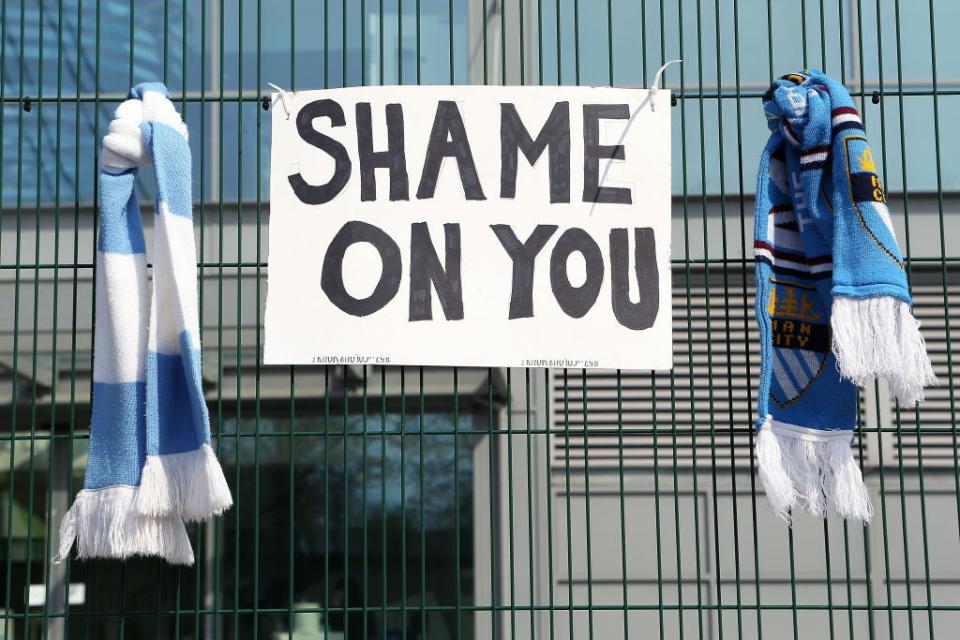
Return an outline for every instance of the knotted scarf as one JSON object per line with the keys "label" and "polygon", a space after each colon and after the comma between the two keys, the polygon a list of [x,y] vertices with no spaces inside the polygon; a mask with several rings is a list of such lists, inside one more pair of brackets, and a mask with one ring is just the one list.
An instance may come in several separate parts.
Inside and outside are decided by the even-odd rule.
{"label": "knotted scarf", "polygon": [[874,158],[869,147],[861,119],[846,88],[819,71],[803,71],[776,80],[762,100],[771,135],[760,160],[756,201],[755,251],[757,291],[756,310],[762,339],[757,450],[760,477],[773,510],[789,522],[791,510],[800,508],[822,517],[829,512],[868,522],[873,513],[869,495],[851,449],[857,414],[857,389],[875,376],[884,376],[900,405],[911,406],[923,398],[923,387],[936,382],[917,320],[911,315],[911,299],[904,266]]}
{"label": "knotted scarf", "polygon": [[[191,161],[187,130],[162,84],[149,83],[137,85],[119,107],[103,141],[99,183],[100,225],[97,249],[92,423],[85,483],[62,522],[57,562],[67,557],[76,539],[79,557],[122,558],[134,555],[159,556],[175,564],[193,564],[193,553],[183,521],[200,521],[223,512],[233,501],[219,463],[210,445],[209,419],[202,386],[197,284],[197,266],[192,216]],[[157,198],[153,230],[152,285],[148,276],[145,239],[135,189],[138,166],[152,164]]]}

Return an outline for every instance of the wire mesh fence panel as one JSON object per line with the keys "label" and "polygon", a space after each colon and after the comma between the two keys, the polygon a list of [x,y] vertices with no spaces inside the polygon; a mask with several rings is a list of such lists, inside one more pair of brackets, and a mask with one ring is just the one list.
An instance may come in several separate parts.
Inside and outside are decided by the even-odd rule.
{"label": "wire mesh fence panel", "polygon": [[[2,637],[157,638],[953,638],[960,620],[960,481],[954,372],[960,274],[960,176],[955,150],[960,147],[960,50],[953,41],[960,5],[949,0],[813,0],[785,3],[768,0],[218,0],[8,0],[0,5],[0,419],[0,522],[3,538]],[[350,366],[270,367],[261,365],[269,216],[269,81],[290,90],[381,84],[545,84],[649,87],[662,61],[683,59],[663,75],[672,92],[673,282],[674,368],[671,372]],[[799,516],[789,529],[766,507],[752,454],[759,356],[751,249],[756,166],[768,131],[759,103],[771,79],[802,68],[820,68],[849,87],[871,138],[904,252],[917,315],[940,383],[917,409],[897,406],[883,380],[861,389],[856,453],[877,511],[870,526]],[[130,86],[153,79],[166,83],[191,132],[204,381],[214,440],[236,503],[222,518],[188,528],[197,563],[180,569],[152,559],[51,563],[61,518],[84,481],[91,415],[99,141]],[[152,200],[149,175],[136,186],[142,202]],[[152,230],[153,207],[143,206],[148,239]]]}

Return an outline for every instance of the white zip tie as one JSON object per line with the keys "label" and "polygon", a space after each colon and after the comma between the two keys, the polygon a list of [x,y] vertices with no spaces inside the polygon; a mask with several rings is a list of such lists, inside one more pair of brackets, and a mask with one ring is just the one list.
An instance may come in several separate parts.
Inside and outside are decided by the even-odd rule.
{"label": "white zip tie", "polygon": [[288,96],[293,96],[294,94],[268,81],[268,86],[275,90],[277,94],[271,99],[271,107],[275,104],[278,98],[286,114],[286,119],[289,120],[291,113],[287,100]]}
{"label": "white zip tie", "polygon": [[682,59],[674,59],[676,60],[671,60],[663,64],[656,73],[652,84],[649,90],[649,97],[651,110],[655,110],[656,98],[663,72],[671,65],[677,63],[682,63]]}

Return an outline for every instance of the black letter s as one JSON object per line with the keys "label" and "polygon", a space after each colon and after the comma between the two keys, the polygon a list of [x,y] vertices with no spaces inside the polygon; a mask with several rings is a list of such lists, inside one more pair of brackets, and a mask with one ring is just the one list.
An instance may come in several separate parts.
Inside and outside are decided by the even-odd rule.
{"label": "black letter s", "polygon": [[341,106],[333,100],[323,99],[311,103],[302,108],[297,115],[296,122],[298,133],[304,141],[324,151],[335,160],[335,171],[330,181],[322,185],[309,185],[299,173],[287,177],[295,194],[303,203],[313,205],[326,203],[335,198],[348,182],[352,169],[352,164],[347,151],[343,145],[313,128],[312,120],[319,117],[328,117],[333,127],[345,126],[345,118]]}

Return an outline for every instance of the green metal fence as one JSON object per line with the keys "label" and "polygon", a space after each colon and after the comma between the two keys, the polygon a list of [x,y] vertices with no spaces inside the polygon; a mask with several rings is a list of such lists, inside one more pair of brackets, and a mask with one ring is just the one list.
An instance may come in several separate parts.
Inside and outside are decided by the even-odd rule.
{"label": "green metal fence", "polygon": [[[810,0],[788,3],[769,0],[266,0],[5,0],[0,7],[0,414],[4,435],[0,443],[0,528],[3,534],[2,637],[529,638],[953,638],[960,620],[960,483],[952,332],[957,328],[960,186],[956,149],[960,147],[960,49],[954,43],[960,5],[949,0]],[[673,125],[675,369],[672,373],[352,367],[264,367],[260,365],[269,209],[267,81],[292,89],[380,83],[648,84],[662,60],[684,58],[664,79],[674,93]],[[766,131],[758,101],[771,78],[799,67],[818,67],[844,80],[857,100],[882,167],[926,337],[941,384],[918,410],[896,407],[882,381],[862,390],[858,452],[878,513],[869,527],[799,517],[791,530],[770,515],[755,479],[751,429],[757,361],[751,251],[753,174]],[[83,481],[90,411],[98,142],[127,86],[155,78],[166,81],[192,132],[205,380],[216,445],[237,503],[221,520],[190,528],[197,566],[177,569],[151,560],[49,564],[59,520]]]}

